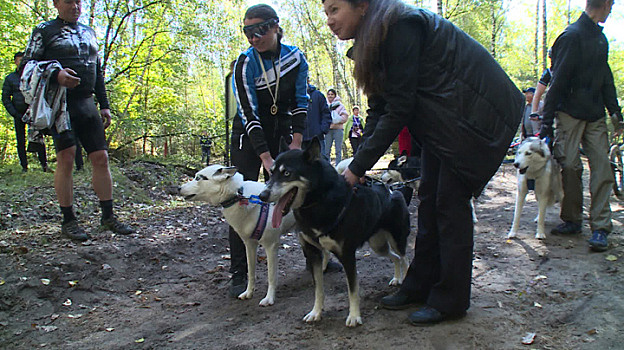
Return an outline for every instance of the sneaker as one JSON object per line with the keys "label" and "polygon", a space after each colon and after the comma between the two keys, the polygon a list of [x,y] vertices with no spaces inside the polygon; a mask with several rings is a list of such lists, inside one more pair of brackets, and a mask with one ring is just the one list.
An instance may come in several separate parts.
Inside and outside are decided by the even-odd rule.
{"label": "sneaker", "polygon": [[62,224],[61,233],[65,236],[73,240],[80,241],[85,241],[89,239],[89,237],[86,233],[78,224],[77,220],[72,220],[64,224]]}
{"label": "sneaker", "polygon": [[233,298],[237,298],[241,294],[247,289],[247,275],[243,273],[234,273],[230,281],[229,291],[228,293],[229,297]]}
{"label": "sneaker", "polygon": [[566,221],[551,230],[551,234],[555,234],[566,235],[580,234],[582,232],[582,228],[580,224],[577,224],[572,222]]}
{"label": "sneaker", "polygon": [[606,251],[608,248],[608,242],[607,237],[608,233],[602,230],[597,230],[593,232],[592,236],[588,241],[590,249],[594,251],[601,252]]}
{"label": "sneaker", "polygon": [[118,234],[126,235],[134,233],[134,230],[128,225],[121,222],[113,215],[110,218],[101,220],[99,229],[102,231],[111,231]]}

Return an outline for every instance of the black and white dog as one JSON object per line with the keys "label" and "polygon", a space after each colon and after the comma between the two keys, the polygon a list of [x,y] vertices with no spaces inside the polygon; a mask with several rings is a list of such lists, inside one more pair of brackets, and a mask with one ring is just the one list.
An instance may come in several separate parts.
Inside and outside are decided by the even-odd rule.
{"label": "black and white dog", "polygon": [[356,250],[366,243],[378,254],[390,257],[394,264],[394,278],[390,281],[390,285],[399,285],[403,280],[408,268],[408,260],[405,255],[408,236],[410,232],[409,212],[402,196],[398,191],[391,194],[385,184],[359,185],[351,188],[343,177],[339,175],[329,162],[321,158],[319,141],[315,139],[305,150],[288,150],[277,157],[272,169],[272,177],[259,197],[264,201],[277,202],[273,218],[273,225],[279,225],[281,217],[293,209],[297,223],[302,232],[301,237],[304,253],[311,266],[315,285],[315,301],[313,309],[302,319],[307,322],[320,321],[324,302],[322,263],[322,253],[323,247],[335,254],[342,264],[347,276],[349,296],[349,314],[346,320],[346,326],[353,327],[362,323],[359,304],[359,287],[356,268]]}

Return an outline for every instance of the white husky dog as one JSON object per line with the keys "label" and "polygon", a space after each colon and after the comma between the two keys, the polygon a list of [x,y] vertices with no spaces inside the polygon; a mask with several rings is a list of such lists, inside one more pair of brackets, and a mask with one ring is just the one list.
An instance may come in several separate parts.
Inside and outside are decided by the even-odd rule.
{"label": "white husky dog", "polygon": [[507,237],[512,238],[516,236],[518,231],[521,213],[524,205],[528,191],[527,180],[535,180],[535,195],[538,203],[537,230],[534,238],[541,239],[545,239],[545,225],[544,225],[546,209],[562,199],[563,193],[560,167],[552,156],[549,148],[545,141],[535,137],[529,137],[523,141],[518,150],[515,159],[514,165],[517,169],[517,191],[513,223]]}
{"label": "white husky dog", "polygon": [[292,212],[284,216],[280,225],[276,228],[272,227],[270,218],[273,216],[274,204],[260,203],[256,196],[264,189],[265,184],[252,181],[244,181],[242,174],[238,173],[236,167],[225,167],[221,165],[210,165],[197,173],[194,179],[181,186],[180,192],[187,200],[204,201],[212,205],[222,205],[224,218],[237,232],[245,244],[248,268],[248,280],[247,289],[237,297],[241,299],[251,299],[254,291],[258,242],[264,247],[267,255],[268,277],[268,288],[266,296],[260,301],[259,306],[269,306],[274,304],[277,280],[278,249],[280,236],[293,230],[295,225],[295,220]]}

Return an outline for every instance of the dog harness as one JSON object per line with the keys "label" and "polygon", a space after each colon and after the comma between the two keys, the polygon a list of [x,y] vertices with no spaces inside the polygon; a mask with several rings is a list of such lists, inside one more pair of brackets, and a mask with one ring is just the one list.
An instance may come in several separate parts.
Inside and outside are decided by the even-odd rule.
{"label": "dog harness", "polygon": [[251,195],[248,197],[243,196],[243,188],[242,186],[237,190],[237,194],[232,198],[225,201],[220,204],[223,208],[228,208],[232,206],[237,203],[240,205],[248,205],[249,203],[261,205],[259,217],[255,227],[250,238],[258,240],[261,239],[267,224],[269,211],[270,207],[270,203],[263,202],[257,195]]}

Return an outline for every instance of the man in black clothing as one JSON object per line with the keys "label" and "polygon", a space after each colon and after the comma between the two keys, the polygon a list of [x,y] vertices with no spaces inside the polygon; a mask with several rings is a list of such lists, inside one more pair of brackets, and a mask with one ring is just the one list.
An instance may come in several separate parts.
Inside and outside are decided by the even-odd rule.
{"label": "man in black clothing", "polygon": [[[2,102],[9,114],[14,118],[14,122],[17,144],[17,151],[23,173],[28,170],[28,163],[26,149],[26,124],[21,120],[28,107],[21,92],[19,87],[20,83],[20,76],[16,70],[8,75],[4,81],[2,89]],[[42,166],[43,171],[47,172],[47,163],[45,150],[45,146],[37,148],[38,158]],[[19,52],[14,55],[14,60],[17,70],[25,53]]]}
{"label": "man in black clothing", "polygon": [[[67,109],[73,129],[59,133],[54,127],[51,131],[57,153],[57,167],[55,173],[55,189],[63,217],[61,233],[74,240],[84,241],[90,237],[79,225],[73,210],[73,183],[72,170],[76,149],[76,138],[80,141],[92,164],[92,181],[93,187],[100,201],[102,216],[100,223],[100,230],[108,230],[120,234],[128,234],[134,232],[129,226],[118,221],[113,214],[112,189],[112,180],[109,168],[106,137],[104,131],[110,125],[111,115],[98,53],[98,46],[94,30],[77,22],[81,13],[81,0],[53,0],[54,5],[58,12],[58,18],[39,25],[35,28],[27,47],[21,68],[29,61],[41,62],[51,60],[57,60],[63,68],[53,73],[50,78],[51,84],[58,84],[67,88]],[[98,111],[92,93],[96,95],[101,110]]]}
{"label": "man in black clothing", "polygon": [[609,202],[613,180],[613,175],[608,157],[609,142],[605,114],[606,106],[617,133],[622,131],[622,119],[621,110],[618,104],[612,73],[608,64],[608,42],[598,23],[605,22],[611,11],[614,0],[587,0],[585,10],[577,21],[569,26],[557,39],[552,48],[552,77],[550,89],[546,97],[540,138],[553,137],[553,120],[557,121],[553,147],[554,155],[561,165],[564,195],[562,200],[560,217],[564,222],[551,231],[555,234],[580,234],[582,230],[583,206],[582,172],[583,165],[580,159],[579,148],[580,143],[588,158],[590,166],[590,184],[591,202],[589,212],[589,218],[592,235],[588,242],[591,250],[602,251],[608,249],[607,235],[612,231],[611,212]]}

